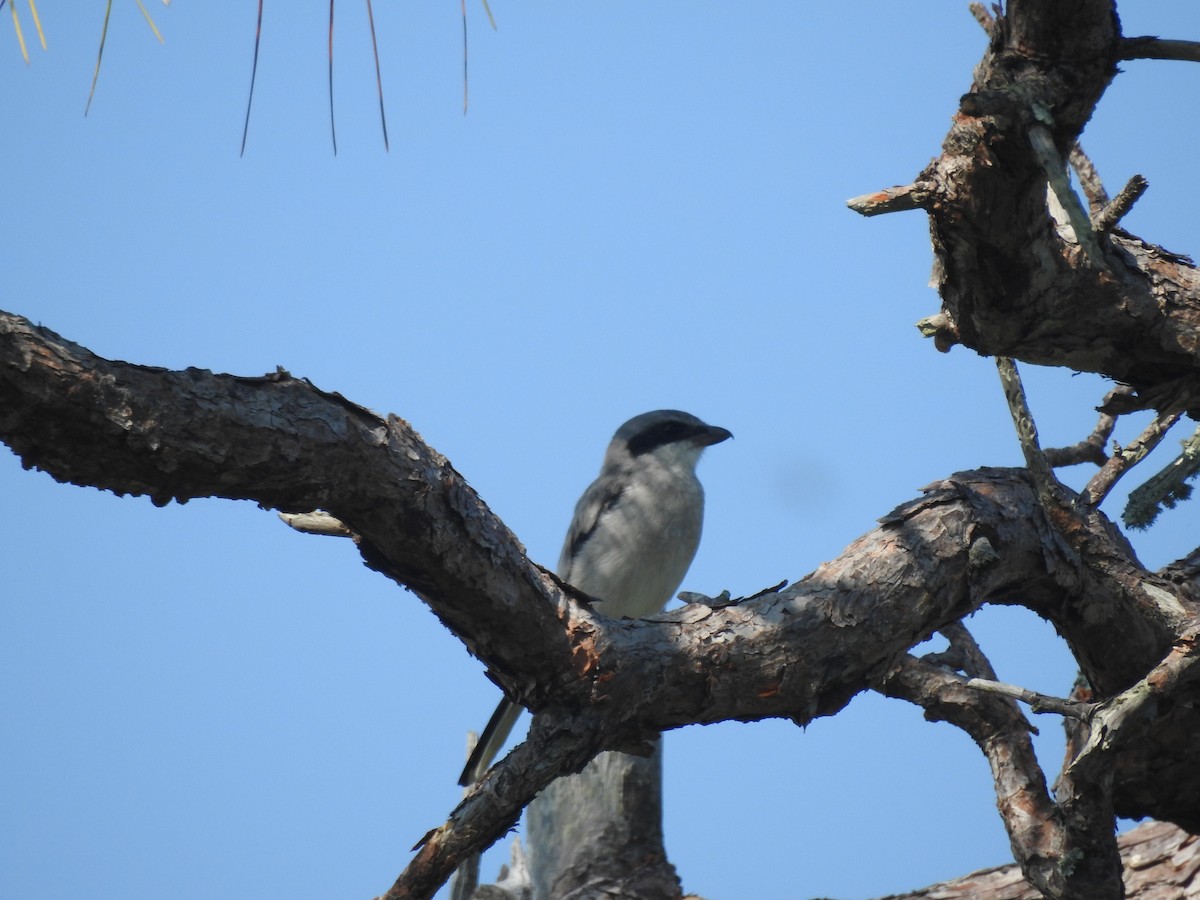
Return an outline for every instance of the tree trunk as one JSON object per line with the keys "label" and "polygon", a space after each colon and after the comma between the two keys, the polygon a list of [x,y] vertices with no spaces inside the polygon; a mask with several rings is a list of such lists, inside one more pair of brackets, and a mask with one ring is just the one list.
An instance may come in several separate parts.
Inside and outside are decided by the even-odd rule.
{"label": "tree trunk", "polygon": [[550,784],[526,809],[526,832],[531,849],[531,865],[535,900],[582,899],[597,897],[637,900],[673,900],[682,896],[679,880],[664,851],[661,819],[662,743],[660,739],[648,758],[615,751],[601,753],[579,774],[563,777]]}

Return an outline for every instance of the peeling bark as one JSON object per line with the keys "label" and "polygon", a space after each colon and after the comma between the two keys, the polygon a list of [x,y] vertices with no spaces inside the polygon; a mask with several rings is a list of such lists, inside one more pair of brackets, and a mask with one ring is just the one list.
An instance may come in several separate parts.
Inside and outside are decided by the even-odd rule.
{"label": "peeling bark", "polygon": [[895,188],[850,202],[854,209],[869,214],[919,207],[928,211],[936,261],[934,280],[942,300],[942,311],[923,326],[942,351],[958,343],[984,354],[1102,374],[1133,387],[1137,398],[1122,407],[1200,413],[1200,275],[1191,260],[1102,222],[1054,220],[1047,208],[1048,165],[1065,171],[1065,163],[1108,84],[1117,74],[1118,61],[1138,54],[1139,42],[1124,39],[1113,0],[1083,0],[1077,3],[1012,0],[1006,14],[989,22],[990,44],[939,155],[907,188]]}
{"label": "peeling bark", "polygon": [[[1123,870],[1124,896],[1132,900],[1174,900],[1195,895],[1200,884],[1200,838],[1168,823],[1150,822],[1120,836],[1118,840]],[[890,895],[878,900],[1038,900],[1042,895],[1023,879],[1020,869],[1013,864],[979,871],[909,893]]]}
{"label": "peeling bark", "polygon": [[[786,717],[801,725],[838,711],[857,693],[905,672],[908,649],[988,602],[1018,602],[1055,621],[1096,688],[1108,695],[1131,686],[1166,658],[1188,663],[1194,646],[1177,641],[1195,609],[1184,586],[1143,570],[1114,526],[1098,511],[1044,511],[1024,470],[987,469],[950,476],[889,514],[836,558],[785,590],[772,589],[748,599],[696,603],[645,621],[608,621],[526,558],[519,544],[446,461],[399,419],[382,417],[281,372],[260,379],[152,369],[104,360],[16,316],[0,316],[0,435],[22,458],[62,480],[183,501],[196,496],[240,497],[285,510],[323,506],[350,528],[367,563],[413,590],[490,668],[497,681],[537,713],[529,738],[472,790],[444,825],[431,831],[388,897],[429,896],[463,858],[502,835],[533,796],[560,774],[578,771],[600,750],[635,747],[659,732],[690,723]],[[1109,737],[1128,728],[1128,740],[1108,740],[1103,751],[1136,772],[1165,758],[1155,739],[1165,728],[1191,730],[1174,757],[1183,766],[1196,743],[1191,703],[1170,700],[1191,687],[1183,677],[1153,687],[1158,702],[1109,727]],[[1023,774],[1038,802],[1002,808],[1014,834],[1033,833],[1062,819],[1066,834],[1075,826],[1072,810],[1051,801],[1032,770]],[[1103,812],[1078,840],[1088,847],[1112,832],[1110,805],[1127,802],[1118,778],[1087,800]],[[1138,784],[1143,812],[1170,816],[1181,786]],[[1106,896],[1101,877],[1080,866],[1080,884],[1049,891],[1053,896]],[[1035,842],[1017,853],[1033,873],[1041,856],[1056,865],[1058,850]]]}
{"label": "peeling bark", "polygon": [[[503,835],[534,796],[561,774],[578,772],[601,751],[639,747],[661,731],[688,724],[784,717],[800,725],[839,712],[856,693],[869,688],[906,699],[969,733],[988,760],[1020,876],[1044,896],[1070,898],[1141,896],[1146,842],[1114,838],[1114,816],[1152,816],[1200,832],[1200,729],[1197,552],[1157,574],[1146,571],[1117,527],[1094,507],[1131,460],[1102,454],[1112,420],[1060,457],[1027,447],[1031,470],[987,469],[950,475],[889,514],[836,558],[791,586],[747,598],[699,603],[644,621],[610,621],[525,555],[523,547],[449,464],[400,418],[380,416],[283,371],[257,378],[157,369],[105,360],[19,317],[0,313],[0,437],[29,465],[66,482],[149,496],[159,505],[204,496],[248,499],[289,513],[325,509],[351,532],[366,563],[411,590],[482,660],[503,690],[536,713],[529,737],[470,791],[444,824],[431,829],[386,897],[428,897],[466,857]],[[1128,386],[1109,396],[1106,414],[1153,407],[1165,424],[1180,412],[1200,418],[1200,275],[1191,260],[1120,230],[1119,219],[1145,187],[1134,181],[1112,202],[1076,143],[1122,58],[1200,58],[1186,42],[1123,38],[1113,0],[1014,0],[996,19],[974,4],[991,40],[938,157],[910,185],[867,194],[850,204],[865,215],[921,209],[929,213],[941,310],[920,325],[942,351],[958,342],[982,353],[1103,374]],[[1063,771],[1053,793],[1029,746],[1028,724],[1014,702],[970,685],[991,669],[957,622],[985,603],[1021,604],[1053,622],[1076,657],[1087,683]],[[1196,842],[1166,829],[1153,836],[1166,882],[1192,886]],[[980,874],[917,896],[1031,896],[1010,872]],[[1079,497],[1056,484],[1049,464],[1086,458],[1105,463],[1105,473]],[[917,660],[909,649],[941,629],[951,636],[951,651]],[[1088,208],[1065,185],[1068,158],[1081,174]]]}

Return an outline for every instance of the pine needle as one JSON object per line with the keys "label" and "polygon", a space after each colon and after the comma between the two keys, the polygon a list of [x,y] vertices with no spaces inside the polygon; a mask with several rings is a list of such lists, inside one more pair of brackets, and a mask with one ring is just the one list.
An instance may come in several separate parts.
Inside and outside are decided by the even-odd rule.
{"label": "pine needle", "polygon": [[333,49],[334,27],[334,0],[330,0],[330,13],[328,42],[329,64],[329,94],[331,134],[334,154],[336,157],[337,151],[336,134],[334,108],[333,77]]}
{"label": "pine needle", "polygon": [[466,0],[461,0],[461,9],[463,32],[463,114],[466,115],[468,108],[468,50]]}
{"label": "pine needle", "polygon": [[96,65],[86,106],[85,107],[85,117],[87,116],[94,94],[95,89],[97,84],[106,37],[112,5],[112,0],[108,0],[106,8]]}
{"label": "pine needle", "polygon": [[490,23],[493,30],[498,30],[497,27],[496,22],[489,5],[488,0],[482,0],[482,4],[488,17]]}
{"label": "pine needle", "polygon": [[385,147],[385,152],[390,150],[386,122],[380,64],[373,15],[372,4],[371,0],[366,0],[374,58],[382,128]]}
{"label": "pine needle", "polygon": [[134,0],[142,13],[153,33],[161,45],[165,42],[163,36],[161,35],[148,11],[141,0]]}
{"label": "pine needle", "polygon": [[[263,8],[263,0],[259,0],[258,9],[250,89],[245,117],[241,149],[239,156],[244,156],[250,118],[251,108],[256,78],[256,74],[260,43]],[[164,0],[165,4],[169,0]]]}
{"label": "pine needle", "polygon": [[40,20],[34,0],[29,0],[29,4],[31,13],[43,52],[47,49],[47,45],[44,33],[41,25]]}
{"label": "pine needle", "polygon": [[30,62],[26,45],[20,23],[16,4],[15,0],[10,5],[11,14],[16,34],[19,44],[22,56],[27,66]]}

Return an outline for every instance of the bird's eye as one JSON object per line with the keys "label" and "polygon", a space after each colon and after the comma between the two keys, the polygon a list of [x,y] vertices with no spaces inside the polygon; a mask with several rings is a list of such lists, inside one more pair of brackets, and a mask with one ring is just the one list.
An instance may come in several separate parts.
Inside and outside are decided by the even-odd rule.
{"label": "bird's eye", "polygon": [[634,457],[650,451],[659,447],[682,440],[690,436],[695,431],[685,423],[677,421],[663,421],[630,438],[628,446],[630,452]]}

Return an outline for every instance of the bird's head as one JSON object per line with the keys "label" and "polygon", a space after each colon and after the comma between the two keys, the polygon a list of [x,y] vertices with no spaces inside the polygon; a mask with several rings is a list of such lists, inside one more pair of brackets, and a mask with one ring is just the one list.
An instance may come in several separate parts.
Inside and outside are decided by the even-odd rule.
{"label": "bird's head", "polygon": [[626,464],[648,455],[669,468],[683,468],[693,471],[704,449],[732,437],[731,432],[724,428],[707,424],[695,416],[678,410],[656,410],[638,415],[624,423],[616,432],[606,454],[606,464]]}

